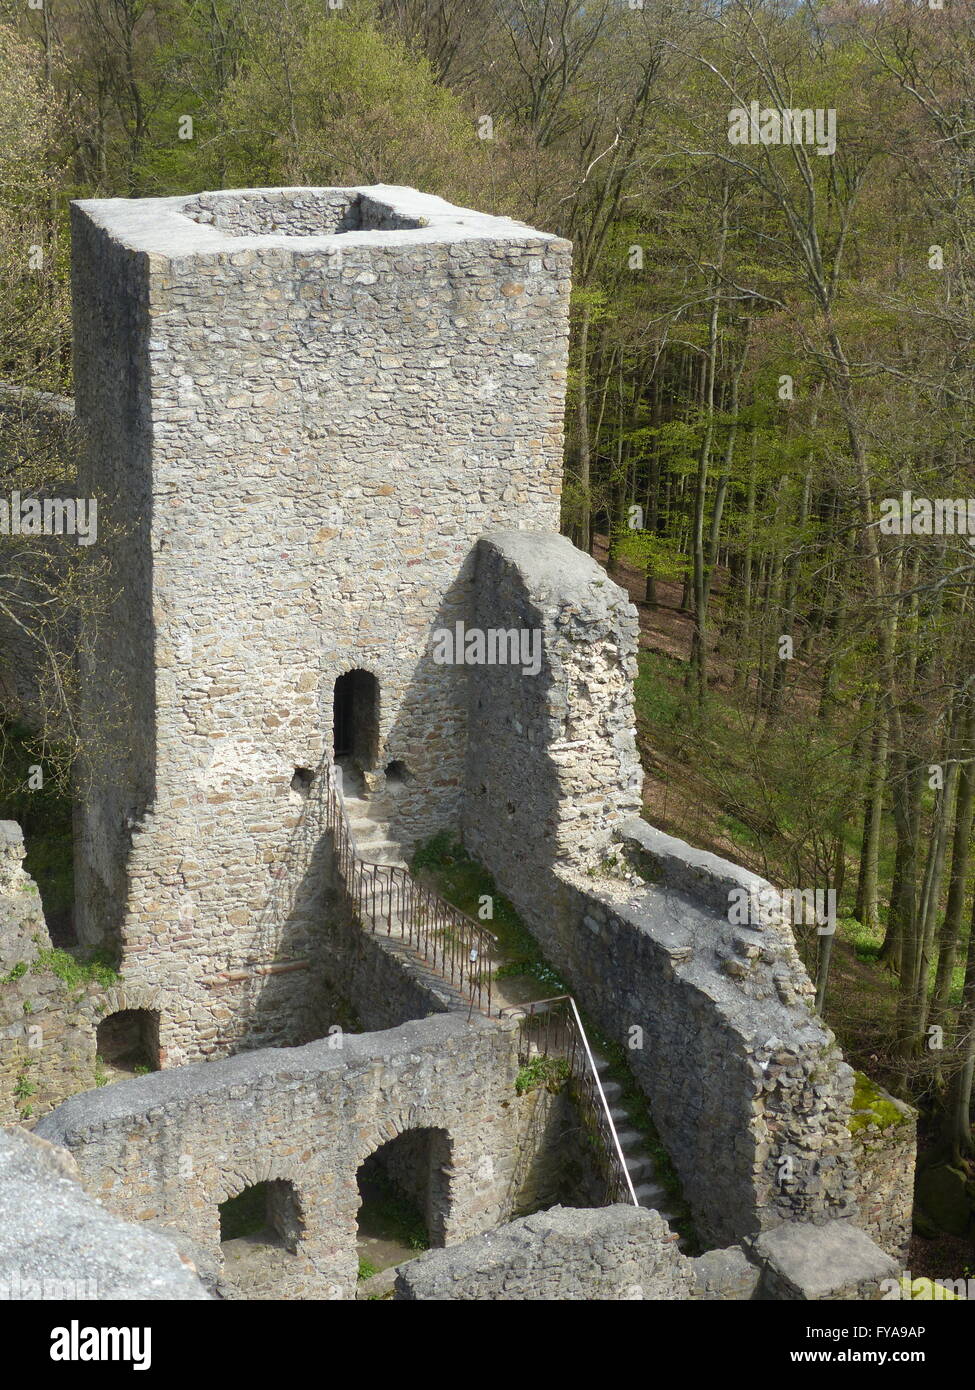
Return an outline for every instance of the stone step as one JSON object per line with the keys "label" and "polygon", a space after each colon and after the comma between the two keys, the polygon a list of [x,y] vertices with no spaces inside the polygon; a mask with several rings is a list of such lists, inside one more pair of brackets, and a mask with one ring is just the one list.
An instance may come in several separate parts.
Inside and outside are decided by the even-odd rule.
{"label": "stone step", "polygon": [[624,1153],[640,1150],[645,1151],[646,1138],[643,1134],[634,1129],[620,1127],[620,1123],[614,1115],[613,1120],[620,1146]]}
{"label": "stone step", "polygon": [[377,838],[369,841],[357,841],[356,848],[358,857],[367,863],[385,862],[385,857],[392,855],[399,861],[403,859],[402,846],[393,840]]}
{"label": "stone step", "polygon": [[624,1154],[624,1161],[631,1180],[636,1184],[637,1180],[650,1179],[655,1176],[655,1168],[652,1160],[647,1155],[630,1155]]}
{"label": "stone step", "polygon": [[604,1095],[612,1110],[613,1103],[619,1101],[622,1094],[622,1087],[620,1083],[614,1080],[607,1080],[603,1081],[601,1077],[601,1082]]}
{"label": "stone step", "polygon": [[659,1182],[649,1180],[633,1186],[639,1205],[661,1210],[661,1205],[669,1202],[669,1194],[666,1188]]}
{"label": "stone step", "polygon": [[359,815],[348,817],[349,827],[353,837],[357,841],[361,838],[369,838],[378,835],[389,837],[389,826],[387,822],[368,816]]}

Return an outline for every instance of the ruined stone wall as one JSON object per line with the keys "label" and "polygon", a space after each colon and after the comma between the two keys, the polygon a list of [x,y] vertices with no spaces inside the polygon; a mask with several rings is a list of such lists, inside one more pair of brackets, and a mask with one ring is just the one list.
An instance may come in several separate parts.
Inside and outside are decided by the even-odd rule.
{"label": "ruined stone wall", "polygon": [[[627,1048],[628,1063],[650,1102],[652,1114],[703,1237],[724,1244],[785,1220],[813,1220],[854,1215],[858,1188],[848,1127],[852,1077],[830,1032],[807,1006],[812,993],[790,943],[771,927],[763,931],[730,926],[711,903],[690,896],[668,883],[665,868],[656,886],[607,877],[592,885],[580,876],[558,875],[557,905],[533,924],[549,957],[565,973],[574,992],[608,1036]],[[651,852],[657,833],[641,823],[629,828],[645,852]],[[742,875],[736,867],[709,855],[716,875]],[[671,840],[666,850],[696,852]]]}
{"label": "ruined stone wall", "polygon": [[218,1204],[256,1183],[280,1178],[295,1184],[304,1231],[289,1272],[282,1276],[281,1296],[309,1298],[355,1297],[357,1169],[369,1155],[398,1134],[422,1128],[445,1129],[450,1145],[444,1237],[450,1243],[503,1223],[520,1205],[523,1148],[536,1142],[534,1118],[549,1096],[544,1090],[517,1097],[517,1028],[451,1013],[380,1033],[345,1036],[340,1047],[324,1040],[302,1048],[256,1051],[220,1061],[184,1066],[74,1097],[40,1122],[36,1133],[71,1150],[87,1187],[111,1212],[181,1233],[199,1253],[201,1271],[212,1280],[221,1266]]}
{"label": "ruined stone wall", "polygon": [[529,1216],[447,1250],[430,1251],[398,1269],[394,1298],[402,1300],[520,1301],[525,1300],[595,1301],[682,1300],[692,1297],[693,1277],[691,1262],[679,1252],[669,1228],[657,1212],[620,1204],[595,1210],[555,1208]]}
{"label": "ruined stone wall", "polygon": [[850,1120],[857,1180],[858,1223],[882,1248],[902,1265],[906,1262],[911,1242],[917,1148],[917,1112],[858,1073]]}
{"label": "ruined stone wall", "polygon": [[474,621],[484,631],[500,629],[538,633],[543,648],[541,670],[535,675],[514,664],[472,666],[470,677],[470,723],[463,818],[464,839],[472,853],[513,884],[543,883],[554,864],[590,869],[605,855],[620,825],[639,810],[642,776],[635,744],[632,695],[638,625],[634,606],[602,569],[563,537],[507,532],[488,535],[478,543]]}
{"label": "ruined stone wall", "polygon": [[44,962],[43,952],[50,952],[51,945],[36,884],[23,868],[24,844],[19,824],[0,820],[0,1123],[11,1123],[44,1114],[67,1097],[95,1085],[95,1030],[90,1014],[103,990],[92,983],[72,992]]}
{"label": "ruined stone wall", "polygon": [[0,821],[0,975],[6,975],[14,966],[34,960],[40,947],[51,947],[37,885],[24,869],[25,846],[21,826],[13,821]]}
{"label": "ruined stone wall", "polygon": [[104,233],[74,205],[72,209],[72,282],[76,416],[81,434],[78,485],[80,495],[102,497],[99,544],[113,573],[123,578],[105,620],[83,633],[79,662],[79,726],[86,759],[76,789],[80,805],[75,818],[76,929],[81,943],[116,943],[128,893],[126,863],[135,830],[153,802],[155,726],[154,668],[156,655],[150,536],[154,485],[150,460],[153,445],[148,364],[151,329],[147,257]]}
{"label": "ruined stone wall", "polygon": [[898,1264],[863,1231],[847,1220],[831,1220],[820,1224],[788,1222],[761,1234],[751,1245],[750,1256],[761,1269],[758,1297],[779,1301],[876,1301],[888,1295],[899,1275]]}
{"label": "ruined stone wall", "polygon": [[[125,979],[172,993],[163,1042],[192,1058],[220,1052],[226,1029],[199,977],[308,956],[322,915],[321,862],[314,843],[283,917],[274,899],[300,825],[301,793],[290,786],[297,767],[313,769],[331,752],[333,686],[339,673],[361,666],[380,681],[378,769],[400,759],[411,775],[398,794],[392,835],[409,844],[459,820],[467,715],[464,669],[432,663],[431,631],[469,616],[471,554],[477,535],[490,526],[558,527],[570,245],[504,219],[486,218],[403,189],[349,190],[368,199],[363,230],[306,235],[314,196],[266,235],[245,235],[217,225],[219,205],[243,228],[248,194],[76,204],[78,410],[91,434],[90,466],[124,474],[118,497],[135,522],[125,611],[89,673],[87,702],[95,714],[106,667],[124,644],[132,670],[133,731],[108,750],[82,816],[78,885],[84,936],[121,935]],[[259,1042],[276,1031],[267,1016]]]}
{"label": "ruined stone wall", "polygon": [[639,803],[640,776],[634,747],[632,691],[638,625],[626,597],[591,560],[560,538],[489,536],[479,545],[477,610],[482,627],[540,626],[544,637],[542,671],[535,678],[508,667],[474,669],[463,838],[472,852],[489,868],[599,1028],[625,1048],[703,1236],[724,1244],[783,1220],[845,1216],[854,1212],[857,1183],[847,1125],[853,1080],[829,1030],[812,1014],[812,988],[795,950],[790,928],[767,912],[760,926],[734,927],[729,920],[730,894],[741,889],[757,903],[765,881],[713,856],[704,855],[626,815]]}

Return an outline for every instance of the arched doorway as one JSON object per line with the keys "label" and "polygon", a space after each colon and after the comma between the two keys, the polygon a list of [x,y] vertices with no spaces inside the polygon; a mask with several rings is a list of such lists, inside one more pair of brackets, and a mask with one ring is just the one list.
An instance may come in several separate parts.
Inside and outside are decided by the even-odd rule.
{"label": "arched doorway", "polygon": [[140,1008],[122,1010],[109,1014],[99,1022],[96,1031],[96,1053],[104,1069],[115,1079],[142,1074],[159,1069],[159,1042],[160,1016],[158,1011]]}
{"label": "arched doorway", "polygon": [[279,1298],[287,1295],[289,1279],[295,1268],[295,1260],[304,1229],[304,1217],[294,1184],[287,1179],[275,1179],[254,1184],[219,1205],[220,1239],[224,1279],[249,1298]]}
{"label": "arched doorway", "polygon": [[378,754],[379,732],[379,682],[371,672],[356,668],[340,675],[335,682],[333,698],[333,750],[336,761],[345,759],[360,770],[368,771],[374,768]]}
{"label": "arched doorway", "polygon": [[425,1249],[443,1246],[450,1199],[449,1181],[451,1146],[446,1130],[423,1128],[404,1132],[378,1148],[364,1160],[356,1174],[360,1197],[357,1238],[361,1277],[405,1261]]}

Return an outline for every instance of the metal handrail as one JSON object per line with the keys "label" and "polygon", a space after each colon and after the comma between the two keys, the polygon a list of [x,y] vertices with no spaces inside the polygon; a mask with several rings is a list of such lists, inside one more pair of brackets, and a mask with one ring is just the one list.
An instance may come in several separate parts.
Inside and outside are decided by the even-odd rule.
{"label": "metal handrail", "polygon": [[365,861],[357,854],[341,788],[337,783],[331,763],[326,761],[326,827],[334,833],[336,865],[349,902],[357,917],[376,934],[385,925],[386,937],[392,937],[394,917],[408,946],[416,950],[435,971],[466,994],[481,1013],[492,1017],[492,976],[491,961],[497,950],[497,937],[433,890],[417,882],[407,869]]}
{"label": "metal handrail", "polygon": [[[364,861],[357,853],[340,786],[336,782],[332,765],[326,761],[326,828],[334,833],[335,862],[348,900],[357,917],[375,933],[385,924],[387,937],[392,935],[394,916],[398,919],[408,945],[445,978],[463,990],[465,978],[472,1006],[492,1017],[492,972],[488,966],[497,949],[497,937],[433,890],[417,882],[407,869]],[[524,1021],[555,1014],[555,1027],[546,1020],[546,1054],[554,1049],[550,1043],[561,1034],[559,1050],[566,1056],[580,1109],[604,1146],[608,1170],[607,1194],[611,1200],[626,1199],[639,1206],[614,1123],[574,998],[568,994],[501,1009],[497,1017],[522,1016],[522,1063],[529,1061],[530,1039]]]}
{"label": "metal handrail", "polygon": [[[639,1205],[609,1106],[598,1073],[586,1033],[574,999],[567,994],[547,999],[508,1007],[500,1011],[500,1017],[522,1017],[522,1064],[530,1061],[531,1032],[525,1021],[545,1018],[544,1036],[545,1046],[538,1049],[546,1054],[560,1050],[568,1062],[570,1076],[575,1083],[577,1101],[583,1102],[581,1108],[605,1146],[608,1163],[608,1194],[612,1200],[623,1196],[635,1206]],[[549,1020],[554,1016],[555,1026]],[[579,1062],[580,1053],[585,1062]]]}

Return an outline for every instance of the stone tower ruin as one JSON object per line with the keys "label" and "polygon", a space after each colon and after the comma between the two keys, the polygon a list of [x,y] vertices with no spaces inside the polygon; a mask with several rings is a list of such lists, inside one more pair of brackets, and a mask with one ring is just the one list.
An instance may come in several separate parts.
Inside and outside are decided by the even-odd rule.
{"label": "stone tower ruin", "polygon": [[[477,992],[496,966],[490,932],[455,913],[421,941],[430,894],[402,865],[376,859],[345,813],[382,807],[382,832],[402,855],[439,830],[457,834],[513,905],[553,972],[563,1006],[568,988],[603,1036],[624,1051],[702,1237],[719,1247],[705,1297],[751,1298],[761,1264],[766,1298],[873,1297],[910,1237],[914,1137],[854,1124],[855,1079],[814,1005],[814,992],[772,885],[748,870],[676,840],[644,822],[633,716],[640,625],[635,607],[595,560],[558,534],[570,263],[568,242],[401,188],[255,190],[73,206],[77,418],[85,449],[78,490],[99,500],[99,542],[117,588],[113,619],[85,632],[79,656],[84,764],[79,770],[75,881],[80,937],[115,948],[121,974],[49,1009],[44,977],[27,968],[43,938],[29,907],[20,828],[8,826],[0,882],[0,954],[11,967],[0,1028],[10,1043],[0,1068],[0,1110],[20,1107],[34,1003],[46,1009],[32,1087],[47,1110],[37,1132],[68,1147],[110,1211],[160,1220],[190,1241],[216,1279],[223,1264],[221,1206],[259,1187],[289,1256],[292,1297],[356,1296],[359,1175],[374,1159],[412,1173],[432,1233],[449,1245],[508,1222],[525,1201],[547,1205],[548,1087],[521,1094],[522,1025]],[[121,1039],[160,1072],[100,1087],[96,1058]],[[632,1204],[651,1205],[650,1244],[670,1243],[657,1184],[631,1188]],[[409,886],[409,934],[393,905],[394,884]],[[619,1148],[618,1163],[645,1175],[647,1160]],[[364,795],[338,795],[335,762]],[[663,1296],[687,1297],[688,1270]],[[467,974],[454,980],[457,941]]]}
{"label": "stone tower ruin", "polygon": [[[76,832],[79,935],[84,942],[119,944],[128,988],[165,1002],[162,1043],[184,1060],[221,1052],[245,1026],[202,982],[214,969],[242,973],[262,963],[303,958],[321,910],[320,873],[308,862],[283,892],[304,798],[323,758],[350,751],[376,787],[390,768],[398,781],[394,830],[405,845],[460,822],[468,719],[464,668],[432,662],[430,633],[469,617],[475,540],[495,527],[555,534],[558,527],[571,244],[512,221],[482,215],[408,189],[381,186],[347,189],[267,189],[154,199],[79,202],[73,208],[77,412],[86,440],[80,485],[111,510],[114,569],[123,576],[113,616],[83,663],[83,720],[91,731],[92,765]],[[286,1041],[301,994],[294,978],[264,982],[258,1041]]]}

